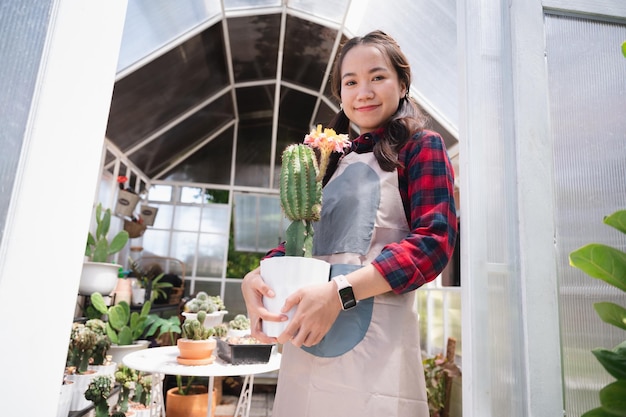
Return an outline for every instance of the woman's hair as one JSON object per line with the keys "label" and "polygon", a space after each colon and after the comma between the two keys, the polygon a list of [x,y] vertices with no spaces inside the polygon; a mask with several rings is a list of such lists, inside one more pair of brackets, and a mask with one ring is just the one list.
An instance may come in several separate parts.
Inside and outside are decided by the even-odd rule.
{"label": "woman's hair", "polygon": [[[399,151],[414,134],[422,130],[427,122],[427,118],[418,107],[417,103],[410,98],[408,93],[411,83],[411,73],[410,66],[406,57],[395,40],[384,32],[377,30],[360,37],[354,37],[344,43],[335,61],[331,77],[331,87],[334,95],[341,101],[341,68],[346,54],[357,45],[366,45],[375,47],[380,50],[389,61],[396,72],[400,83],[406,88],[407,93],[400,101],[397,110],[388,122],[382,138],[374,147],[373,152],[383,170],[392,171],[400,165],[397,158]],[[356,136],[350,126],[350,121],[342,110],[330,121],[330,127],[339,132],[346,132],[352,137]]]}

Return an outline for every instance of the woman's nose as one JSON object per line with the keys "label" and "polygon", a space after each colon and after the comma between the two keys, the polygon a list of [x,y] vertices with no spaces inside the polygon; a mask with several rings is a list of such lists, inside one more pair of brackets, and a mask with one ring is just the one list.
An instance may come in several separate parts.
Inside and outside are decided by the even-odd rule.
{"label": "woman's nose", "polygon": [[367,84],[362,84],[359,88],[357,95],[357,99],[361,100],[368,99],[372,98],[374,95],[373,91],[369,85]]}

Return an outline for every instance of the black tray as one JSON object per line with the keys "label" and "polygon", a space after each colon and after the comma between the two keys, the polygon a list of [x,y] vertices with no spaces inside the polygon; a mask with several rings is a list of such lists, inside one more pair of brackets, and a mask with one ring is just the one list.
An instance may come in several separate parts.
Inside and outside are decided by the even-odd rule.
{"label": "black tray", "polygon": [[259,364],[266,363],[269,361],[273,345],[271,344],[238,344],[230,343],[226,340],[219,338],[217,340],[217,347],[218,355],[221,359],[234,365],[247,364]]}

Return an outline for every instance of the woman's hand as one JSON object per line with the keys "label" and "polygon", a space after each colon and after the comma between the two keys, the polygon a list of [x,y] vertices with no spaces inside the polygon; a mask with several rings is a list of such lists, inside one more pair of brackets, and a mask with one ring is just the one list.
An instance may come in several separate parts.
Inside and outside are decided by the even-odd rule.
{"label": "woman's hand", "polygon": [[274,292],[263,280],[260,274],[260,268],[256,268],[247,274],[242,281],[241,288],[251,325],[251,336],[263,343],[276,343],[276,338],[268,337],[262,330],[262,321],[285,321],[289,318],[284,314],[277,314],[269,312],[263,305],[263,297],[269,297],[271,298],[275,296]]}
{"label": "woman's hand", "polygon": [[327,283],[309,286],[300,289],[288,297],[282,310],[285,314],[295,305],[296,311],[292,319],[277,341],[284,344],[289,341],[298,348],[303,345],[309,347],[318,344],[331,328],[341,310],[341,306],[337,294],[337,288],[335,282],[331,281]]}

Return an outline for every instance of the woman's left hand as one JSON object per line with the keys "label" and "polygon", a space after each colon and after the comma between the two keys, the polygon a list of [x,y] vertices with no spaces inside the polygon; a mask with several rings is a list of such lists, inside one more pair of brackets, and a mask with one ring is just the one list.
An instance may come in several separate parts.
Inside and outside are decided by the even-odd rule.
{"label": "woman's left hand", "polygon": [[297,307],[294,315],[287,327],[277,339],[279,343],[283,344],[289,341],[298,348],[303,345],[309,347],[318,344],[331,328],[341,310],[341,306],[337,294],[336,284],[332,280],[328,283],[313,285],[302,288],[295,292],[286,299],[282,312],[286,313],[293,307]]}

